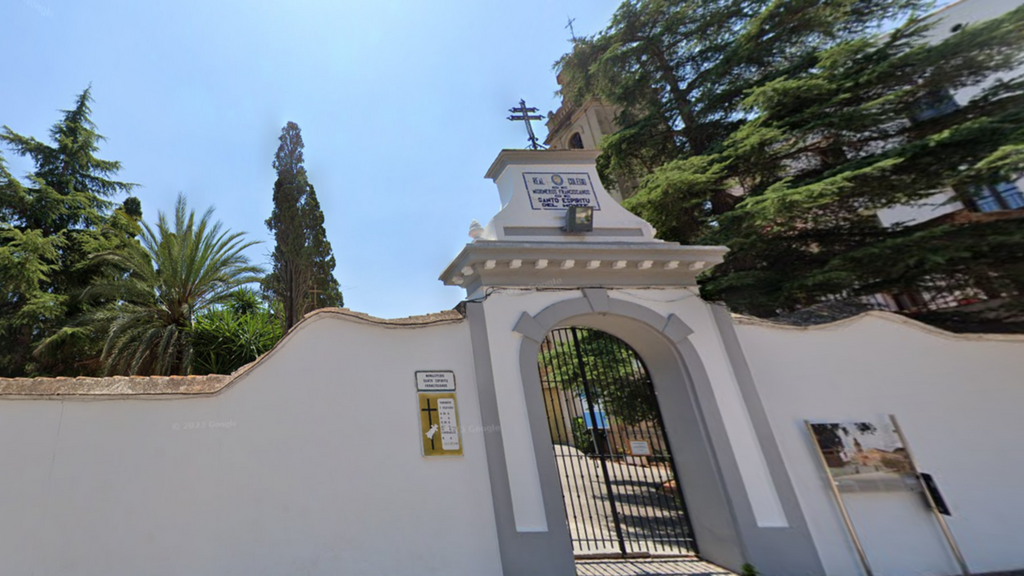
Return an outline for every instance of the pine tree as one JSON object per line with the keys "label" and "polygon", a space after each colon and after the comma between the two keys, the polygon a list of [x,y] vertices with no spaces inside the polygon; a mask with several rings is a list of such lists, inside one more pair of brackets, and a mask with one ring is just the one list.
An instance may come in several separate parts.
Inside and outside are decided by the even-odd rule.
{"label": "pine tree", "polygon": [[[968,204],[982,185],[1017,179],[1024,167],[1024,85],[1019,78],[994,83],[961,108],[953,106],[949,93],[1018,68],[1024,48],[1024,8],[996,20],[973,24],[940,44],[929,44],[920,39],[927,26],[914,19],[883,37],[838,46],[822,54],[814,70],[790,74],[751,91],[743,105],[758,117],[731,136],[726,150],[735,176],[747,183],[747,196],[738,209],[722,218],[715,236],[728,241],[737,253],[708,279],[707,293],[760,313],[799,308],[831,295],[908,291],[941,284],[943,290],[982,289],[994,298],[1004,293],[1024,293],[1024,226],[1019,219],[970,219],[959,223],[938,221],[916,226],[883,227],[874,215],[880,209],[927,200],[935,191],[951,185]],[[1013,318],[1020,303],[1008,302],[1002,317]]]}
{"label": "pine tree", "polygon": [[5,126],[0,139],[17,154],[30,158],[36,167],[25,185],[8,172],[0,159],[0,337],[5,344],[0,353],[0,373],[8,376],[33,374],[72,375],[95,372],[100,349],[94,334],[86,330],[65,329],[70,320],[82,314],[88,306],[79,296],[96,278],[110,271],[90,263],[91,255],[132,243],[139,229],[137,221],[120,210],[112,212],[112,197],[131,191],[135,185],[113,179],[121,168],[120,163],[96,158],[102,138],[91,120],[89,88],[77,96],[74,108],[63,111],[63,116],[50,130],[51,145],[17,133]]}
{"label": "pine tree", "polygon": [[266,222],[268,229],[274,233],[276,243],[272,256],[272,271],[263,279],[263,290],[280,303],[284,311],[285,331],[295,325],[305,313],[320,307],[341,305],[342,299],[339,286],[333,275],[335,261],[323,227],[324,218],[314,191],[308,181],[303,162],[303,144],[300,129],[297,124],[289,121],[282,130],[280,142],[273,165],[278,174],[274,189],[274,206],[271,216]]}
{"label": "pine tree", "polygon": [[[661,238],[688,243],[723,243],[732,249],[724,262],[703,279],[702,293],[744,312],[770,316],[835,296],[858,296],[925,286],[935,282],[982,289],[991,295],[1020,293],[1024,287],[1024,227],[1019,219],[972,219],[915,226],[881,226],[877,211],[926,199],[950,186],[968,203],[982,184],[1016,179],[1024,169],[1024,80],[1008,76],[1024,62],[1024,7],[991,21],[973,24],[939,43],[927,43],[928,20],[919,16],[927,4],[912,1],[774,2],[635,0],[623,3],[607,31],[579,41],[559,63],[564,92],[571,100],[597,96],[621,106],[621,131],[607,139],[598,165],[610,180],[624,173],[643,182],[626,206],[655,224]],[[968,86],[982,89],[963,107],[947,106],[950,94]],[[1019,303],[1007,307],[1008,318]]]}

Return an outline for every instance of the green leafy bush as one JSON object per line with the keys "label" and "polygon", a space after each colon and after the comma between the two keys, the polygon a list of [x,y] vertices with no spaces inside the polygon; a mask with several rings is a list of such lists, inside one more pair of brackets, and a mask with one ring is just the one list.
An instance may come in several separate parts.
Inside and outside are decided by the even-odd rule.
{"label": "green leafy bush", "polygon": [[283,336],[283,328],[278,316],[265,307],[254,292],[242,288],[234,292],[228,305],[197,316],[192,328],[193,374],[228,374],[270,350]]}

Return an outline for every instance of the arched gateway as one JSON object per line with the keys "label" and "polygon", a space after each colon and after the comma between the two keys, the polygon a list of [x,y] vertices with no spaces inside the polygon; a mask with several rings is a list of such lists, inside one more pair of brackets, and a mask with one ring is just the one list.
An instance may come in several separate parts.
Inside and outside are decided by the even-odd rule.
{"label": "arched gateway", "polygon": [[[575,574],[574,556],[600,552],[621,555],[699,552],[701,557],[736,571],[749,561],[765,573],[822,573],[821,564],[726,311],[696,297],[695,275],[723,260],[725,247],[687,246],[656,240],[652,226],[619,206],[605,191],[595,171],[596,151],[505,151],[500,154],[487,174],[498,186],[502,208],[476,239],[463,250],[440,277],[447,284],[465,287],[483,421],[501,432],[485,437],[504,574]],[[657,404],[646,406],[647,416],[620,419],[611,439],[610,401],[596,391],[573,390],[584,382],[557,382],[585,376],[587,359],[576,356],[576,368],[544,368],[545,354],[553,363],[573,360],[556,356],[580,349],[559,340],[581,333],[606,334],[619,350],[635,351],[642,374],[631,378],[650,386]],[[653,456],[626,454],[629,441],[637,441],[636,452],[651,451]],[[659,500],[639,485],[668,496]],[[607,384],[586,382],[587,389]]]}
{"label": "arched gateway", "polygon": [[541,344],[538,365],[547,418],[574,553],[577,558],[688,556],[697,552],[682,489],[677,478],[672,446],[668,443],[656,391],[643,359],[624,341],[604,331],[577,326],[553,328]]}

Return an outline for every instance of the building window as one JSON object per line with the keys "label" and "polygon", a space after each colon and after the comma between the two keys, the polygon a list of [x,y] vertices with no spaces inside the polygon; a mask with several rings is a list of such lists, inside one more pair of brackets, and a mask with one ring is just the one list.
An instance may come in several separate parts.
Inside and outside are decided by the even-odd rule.
{"label": "building window", "polygon": [[1024,194],[1017,185],[1012,182],[1005,182],[993,185],[985,185],[976,189],[973,193],[971,201],[974,207],[978,212],[992,212],[1004,210],[1015,210],[1024,208]]}
{"label": "building window", "polygon": [[948,90],[944,89],[930,91],[921,96],[917,101],[912,104],[910,112],[910,120],[915,123],[927,120],[953,112],[959,108],[959,104]]}
{"label": "building window", "polygon": [[583,149],[584,147],[581,136],[578,132],[573,134],[570,138],[569,143],[569,149]]}

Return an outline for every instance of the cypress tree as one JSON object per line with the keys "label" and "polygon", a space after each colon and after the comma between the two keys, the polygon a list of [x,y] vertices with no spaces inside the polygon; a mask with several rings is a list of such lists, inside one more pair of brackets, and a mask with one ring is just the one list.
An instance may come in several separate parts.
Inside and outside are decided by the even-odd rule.
{"label": "cypress tree", "polygon": [[263,280],[263,290],[282,305],[286,331],[295,325],[305,313],[317,308],[342,305],[341,291],[333,275],[335,261],[323,227],[324,218],[314,191],[308,181],[303,161],[303,143],[299,126],[289,121],[282,130],[273,166],[277,172],[273,196],[274,208],[266,223],[269,230],[274,233],[275,247],[272,253],[272,270]]}
{"label": "cypress tree", "polygon": [[333,274],[336,262],[330,243],[327,239],[324,227],[324,217],[314,188],[310,183],[307,196],[302,208],[303,223],[307,234],[307,248],[312,265],[311,286],[307,308],[311,310],[326,307],[343,307],[343,298],[339,284]]}

